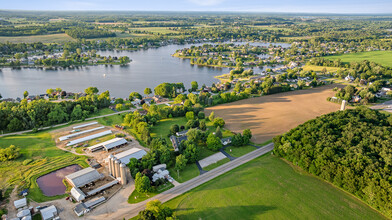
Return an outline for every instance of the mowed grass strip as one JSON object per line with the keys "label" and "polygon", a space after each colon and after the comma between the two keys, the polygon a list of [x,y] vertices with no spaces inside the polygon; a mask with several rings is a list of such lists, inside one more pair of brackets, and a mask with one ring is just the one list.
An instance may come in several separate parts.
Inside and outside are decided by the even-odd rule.
{"label": "mowed grass strip", "polygon": [[374,62],[380,64],[384,66],[392,67],[392,51],[368,51],[370,52],[351,53],[339,55],[330,56],[322,57],[324,58],[332,60],[337,59],[341,59],[342,62],[349,62],[347,63],[354,62],[360,62],[364,60],[366,60]]}
{"label": "mowed grass strip", "polygon": [[265,155],[239,167],[208,182],[164,204],[176,210],[176,214],[179,219],[301,219],[385,219],[383,216],[359,200],[352,196],[315,177],[309,175],[291,166],[282,160],[272,155]]}

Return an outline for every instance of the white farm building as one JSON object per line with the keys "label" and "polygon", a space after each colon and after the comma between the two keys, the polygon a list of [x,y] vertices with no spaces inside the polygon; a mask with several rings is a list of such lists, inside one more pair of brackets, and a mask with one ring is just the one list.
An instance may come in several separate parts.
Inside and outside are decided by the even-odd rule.
{"label": "white farm building", "polygon": [[65,177],[66,180],[74,187],[82,187],[88,184],[96,181],[100,179],[102,176],[98,171],[90,167],[89,167],[73,173],[66,176]]}
{"label": "white farm building", "polygon": [[115,155],[113,156],[117,159],[120,160],[121,163],[128,164],[131,158],[135,158],[139,160],[140,159],[145,155],[148,153],[145,150],[137,148],[132,148],[128,150]]}
{"label": "white farm building", "polygon": [[108,151],[111,149],[122,146],[126,144],[127,144],[127,140],[123,138],[115,138],[89,147],[88,148],[89,151],[94,152],[99,150],[104,149],[107,151]]}

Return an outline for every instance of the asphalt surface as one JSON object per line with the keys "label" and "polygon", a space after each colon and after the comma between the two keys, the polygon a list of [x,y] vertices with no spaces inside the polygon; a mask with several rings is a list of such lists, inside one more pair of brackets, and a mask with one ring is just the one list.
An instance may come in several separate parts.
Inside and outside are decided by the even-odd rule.
{"label": "asphalt surface", "polygon": [[[115,211],[109,215],[104,217],[107,219],[114,219],[118,220],[125,219],[129,219],[137,215],[140,211],[144,210],[147,202],[153,200],[158,199],[163,203],[168,201],[194,188],[215,178],[243,164],[248,162],[273,150],[273,144],[271,143],[234,160],[224,164],[204,174],[194,178],[162,193],[142,202],[135,204],[129,204],[128,208]],[[87,219],[96,219],[100,216],[92,216],[95,214],[91,213],[86,215]],[[110,201],[109,199],[108,203],[117,202],[115,201]]]}

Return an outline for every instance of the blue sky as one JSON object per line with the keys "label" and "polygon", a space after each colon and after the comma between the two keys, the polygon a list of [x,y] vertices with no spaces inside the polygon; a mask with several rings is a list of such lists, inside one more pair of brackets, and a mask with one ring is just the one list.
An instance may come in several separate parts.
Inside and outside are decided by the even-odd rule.
{"label": "blue sky", "polygon": [[252,12],[299,12],[316,13],[320,12],[327,13],[392,13],[392,0],[0,0],[0,9],[29,10],[103,10],[142,11],[229,11]]}

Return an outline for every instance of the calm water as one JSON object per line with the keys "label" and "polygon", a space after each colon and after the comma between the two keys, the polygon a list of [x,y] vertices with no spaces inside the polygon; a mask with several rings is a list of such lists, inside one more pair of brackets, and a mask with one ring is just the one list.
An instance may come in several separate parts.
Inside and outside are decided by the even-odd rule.
{"label": "calm water", "polygon": [[[101,91],[109,90],[111,96],[124,98],[128,96],[130,92],[135,91],[143,93],[144,88],[149,87],[153,89],[159,84],[165,82],[182,82],[189,89],[191,81],[197,81],[200,87],[203,84],[210,85],[214,82],[218,81],[213,77],[230,71],[226,68],[214,68],[193,66],[189,64],[189,60],[180,59],[171,56],[176,50],[192,46],[190,45],[171,45],[163,47],[136,51],[100,51],[99,54],[107,56],[128,56],[133,60],[128,66],[93,66],[83,67],[76,69],[52,70],[28,69],[17,69],[5,68],[0,71],[0,93],[5,98],[10,97],[14,98],[19,97],[23,97],[23,93],[26,89],[31,95],[41,94],[45,93],[47,88],[55,88],[59,87],[66,91],[79,92],[90,86],[95,86]],[[269,45],[269,43],[250,43],[253,45]],[[255,73],[259,73],[263,70],[255,68]],[[278,44],[288,48],[290,44]]]}
{"label": "calm water", "polygon": [[49,196],[61,195],[65,193],[66,189],[66,187],[63,183],[62,181],[66,175],[73,173],[82,169],[79,165],[72,165],[55,171],[40,177],[37,179],[37,183],[44,195]]}

